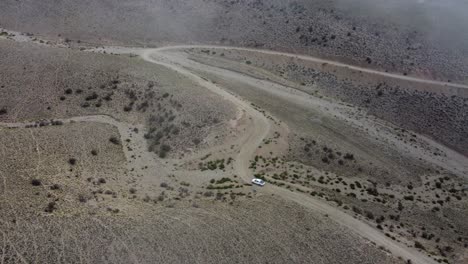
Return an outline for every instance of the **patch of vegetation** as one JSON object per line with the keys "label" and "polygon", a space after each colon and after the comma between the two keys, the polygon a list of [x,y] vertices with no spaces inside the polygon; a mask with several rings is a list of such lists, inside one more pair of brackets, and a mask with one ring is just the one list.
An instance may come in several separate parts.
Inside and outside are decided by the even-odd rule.
{"label": "patch of vegetation", "polygon": [[32,179],[31,182],[32,186],[41,186],[42,184],[41,180],[39,179]]}
{"label": "patch of vegetation", "polygon": [[415,241],[415,245],[414,243],[415,248],[423,250],[425,250],[425,248],[419,241]]}
{"label": "patch of vegetation", "polygon": [[53,211],[57,209],[56,204],[56,202],[52,201],[51,203],[50,201],[44,211],[48,213],[52,213]]}
{"label": "patch of vegetation", "polygon": [[227,182],[234,182],[232,179],[225,177],[221,178],[220,180],[216,181],[216,184],[223,184]]}
{"label": "patch of vegetation", "polygon": [[350,160],[354,160],[354,155],[349,153],[347,153],[344,155],[344,159]]}
{"label": "patch of vegetation", "polygon": [[235,187],[235,185],[233,184],[220,186],[216,186],[209,184],[211,185],[207,186],[207,189],[211,190],[215,190],[230,189]]}
{"label": "patch of vegetation", "polygon": [[120,145],[121,143],[119,139],[118,138],[113,136],[114,137],[112,137],[108,140],[115,145]]}
{"label": "patch of vegetation", "polygon": [[95,100],[99,97],[97,93],[95,92],[91,93],[93,94],[88,95],[85,99],[87,101]]}
{"label": "patch of vegetation", "polygon": [[166,144],[162,144],[160,148],[159,155],[160,158],[165,158],[167,157],[167,153],[171,150],[171,147],[170,146]]}
{"label": "patch of vegetation", "polygon": [[4,115],[7,114],[7,110],[4,106],[3,108],[0,108],[0,115]]}
{"label": "patch of vegetation", "polygon": [[223,170],[225,169],[225,164],[224,166],[225,160],[226,159],[217,159],[219,160],[214,160],[206,162],[205,163],[201,162],[199,164],[199,169],[203,171],[208,170],[214,170],[218,169]]}

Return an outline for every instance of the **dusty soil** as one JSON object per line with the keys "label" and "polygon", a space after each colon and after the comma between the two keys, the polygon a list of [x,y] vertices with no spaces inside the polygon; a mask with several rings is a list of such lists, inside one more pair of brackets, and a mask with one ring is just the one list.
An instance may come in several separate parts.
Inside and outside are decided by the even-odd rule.
{"label": "dusty soil", "polygon": [[[310,93],[314,85],[300,82],[299,73],[292,78],[274,71],[269,64],[278,54],[257,53],[267,62],[239,60],[238,56],[215,58],[219,51],[208,46],[147,49],[117,47],[84,49],[26,38],[6,37],[10,40],[0,40],[1,57],[6,59],[0,81],[4,93],[0,129],[2,148],[0,203],[3,244],[1,257],[8,263],[58,260],[64,262],[150,263],[155,261],[177,263],[289,262],[348,263],[434,263],[439,262],[458,263],[466,260],[468,226],[461,220],[467,212],[466,190],[468,165],[466,157],[415,131],[398,127],[361,106],[326,93]],[[438,88],[440,83],[419,78],[367,71],[370,76],[391,81],[425,83]],[[248,183],[253,176],[263,178],[269,183],[263,189]],[[445,82],[438,92],[444,95],[451,91]],[[16,77],[12,74],[20,71],[29,78]],[[347,71],[339,63],[334,63],[339,71]],[[43,69],[44,60],[54,66]],[[463,89],[463,84],[452,84],[453,88]],[[112,100],[104,100],[111,93]]]}
{"label": "dusty soil", "polygon": [[67,0],[57,4],[54,0],[28,1],[4,0],[0,10],[0,25],[6,28],[61,40],[65,44],[78,45],[86,43],[100,45],[112,44],[136,46],[157,45],[171,43],[185,44],[189,43],[220,44],[234,46],[260,47],[297,53],[317,55],[323,58],[331,58],[356,65],[440,80],[467,81],[467,49],[468,37],[466,29],[467,19],[464,11],[468,8],[464,0],[440,1],[359,0],[351,2],[342,0],[325,1],[315,0],[282,1],[274,0],[263,1],[199,0],[138,0],[130,2],[104,1],[95,0],[83,2]]}
{"label": "dusty soil", "polygon": [[[174,52],[170,55],[178,64],[193,70],[225,88],[227,87],[254,103],[254,107],[265,115],[264,119],[272,118],[264,109],[283,120],[293,132],[289,134],[289,153],[279,153],[275,146],[271,147],[266,144],[259,146],[269,149],[256,151],[257,156],[249,167],[255,169],[250,173],[270,180],[273,184],[285,186],[283,181],[293,175],[292,185],[285,185],[293,191],[297,188],[293,185],[307,187],[310,181],[303,181],[302,177],[312,178],[328,178],[324,183],[319,179],[319,185],[312,184],[315,188],[309,189],[298,188],[297,191],[309,193],[316,196],[316,187],[320,187],[320,196],[343,205],[341,199],[346,199],[349,204],[344,206],[345,210],[353,208],[357,215],[362,214],[371,222],[377,221],[379,230],[388,209],[395,212],[390,214],[391,223],[396,219],[396,224],[385,223],[385,229],[390,229],[385,234],[393,240],[401,241],[409,246],[413,245],[413,237],[419,233],[434,249],[428,250],[432,252],[439,250],[443,258],[448,255],[439,243],[457,243],[461,254],[464,250],[463,237],[452,240],[453,236],[466,232],[466,226],[457,221],[465,212],[466,195],[462,188],[466,182],[467,158],[429,139],[411,132],[410,137],[415,138],[409,144],[392,125],[367,115],[361,110],[326,99],[303,94],[289,87],[223,68],[219,64],[215,67],[188,60],[185,53]],[[357,197],[352,191],[341,195],[340,184],[333,184],[333,178],[341,180],[340,175],[352,181],[356,176],[366,181],[361,182],[364,191],[356,200],[343,197]],[[446,202],[456,198],[450,203],[441,203],[458,212],[451,219],[444,214],[435,213],[441,209],[427,205],[443,197]],[[455,195],[442,196],[437,189],[429,187],[440,180],[446,180],[443,192],[449,191]],[[278,157],[280,162],[301,160],[305,165],[311,162],[315,171],[311,168],[291,163],[285,166],[278,165]],[[417,189],[423,189],[428,194],[424,197],[417,196],[417,203],[407,204],[406,200],[418,193]],[[448,220],[455,231],[452,235],[436,231],[445,229]],[[422,226],[421,234],[413,229],[421,223],[427,223],[432,227]],[[364,207],[366,212],[381,212],[380,217],[364,213],[358,207]],[[276,127],[276,135],[284,135],[280,127]],[[398,226],[398,237],[393,236],[394,226]],[[428,236],[438,236],[433,244]],[[412,207],[409,211],[397,209],[401,207]],[[286,174],[286,178],[277,178],[279,173]],[[433,155],[433,150],[441,151],[441,155]],[[429,221],[427,216],[432,214],[437,216]],[[383,192],[383,205],[380,196],[379,192]],[[308,148],[312,156],[303,151]],[[259,129],[258,134],[266,133]],[[344,183],[345,190],[349,183]],[[211,65],[217,63],[210,60]],[[462,193],[461,197],[454,193]],[[420,212],[414,215],[415,210]],[[277,194],[282,192],[275,190]]]}

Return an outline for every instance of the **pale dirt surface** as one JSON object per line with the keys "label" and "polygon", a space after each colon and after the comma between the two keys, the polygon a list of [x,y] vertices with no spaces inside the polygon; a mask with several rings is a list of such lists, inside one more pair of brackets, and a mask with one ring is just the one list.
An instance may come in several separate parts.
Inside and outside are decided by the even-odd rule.
{"label": "pale dirt surface", "polygon": [[[405,259],[411,259],[415,263],[437,263],[431,259],[425,256],[416,251],[409,249],[394,242],[378,231],[359,221],[337,210],[318,201],[302,195],[294,194],[284,189],[268,186],[265,190],[268,192],[285,197],[311,209],[317,210],[329,215],[330,218],[344,225],[379,245],[384,245],[392,253]],[[270,125],[267,119],[261,114],[242,101],[231,95],[226,93],[221,90],[216,90],[220,93],[224,94],[237,102],[236,104],[243,107],[247,107],[246,112],[250,113],[255,120],[254,122],[255,126],[252,131],[236,159],[236,168],[240,175],[248,182],[251,177],[248,168],[249,161],[262,141],[270,129]],[[203,71],[207,70],[200,65],[196,65],[195,69]],[[234,81],[245,82],[245,75]],[[177,63],[183,63],[179,57],[175,57],[174,61]],[[217,87],[207,82],[206,85],[211,89]],[[144,58],[148,59],[148,53],[144,53]],[[166,55],[164,59],[170,59],[170,55]],[[157,58],[158,54],[153,51],[153,55]],[[154,57],[149,60],[155,61]],[[187,63],[182,65],[187,67]]]}
{"label": "pale dirt surface", "polygon": [[[16,130],[29,131],[35,142],[34,129],[67,129],[73,126],[95,124],[113,128],[120,136],[120,145],[109,143],[107,135],[102,135],[101,141],[119,150],[114,152],[126,161],[120,169],[132,176],[132,180],[116,178],[111,200],[96,188],[105,184],[96,179],[89,180],[96,185],[95,192],[87,198],[90,209],[81,204],[78,211],[98,215],[82,221],[92,220],[92,226],[114,231],[108,232],[115,244],[101,261],[107,263],[145,263],[157,256],[158,261],[173,263],[181,262],[230,263],[225,256],[240,255],[232,258],[237,261],[262,262],[266,259],[273,263],[315,261],[322,263],[397,263],[396,257],[416,263],[438,263],[424,252],[394,239],[371,225],[370,221],[333,206],[328,202],[311,196],[307,193],[296,192],[270,184],[263,188],[244,186],[236,187],[239,192],[245,191],[254,199],[234,198],[231,190],[231,207],[216,200],[226,201],[226,197],[208,201],[200,196],[210,197],[205,190],[210,179],[219,179],[223,176],[234,177],[236,184],[249,183],[255,170],[250,169],[254,156],[265,155],[286,157],[293,146],[297,131],[291,123],[251,103],[248,96],[237,94],[236,85],[261,91],[266,97],[279,98],[288,104],[294,104],[304,109],[314,109],[319,121],[332,125],[339,121],[360,132],[394,144],[377,155],[385,157],[386,153],[403,153],[406,157],[432,164],[458,176],[465,176],[468,163],[465,157],[427,138],[418,136],[419,143],[428,149],[442,150],[444,157],[432,157],[423,149],[410,149],[400,141],[392,139],[393,133],[381,132],[390,126],[378,120],[356,118],[356,108],[329,100],[311,96],[286,86],[212,65],[205,64],[191,60],[185,49],[196,48],[230,49],[225,47],[211,46],[180,46],[155,49],[110,48],[95,49],[91,51],[121,54],[139,54],[144,61],[170,69],[173,75],[186,77],[193,85],[205,88],[212,95],[211,99],[231,104],[235,109],[231,119],[225,121],[224,127],[216,127],[204,136],[203,140],[213,139],[204,148],[185,151],[182,155],[173,155],[166,159],[161,159],[154,153],[147,151],[147,142],[144,136],[147,129],[140,121],[132,123],[107,115],[90,115],[58,119],[64,123],[61,127],[30,128],[31,122],[1,123],[10,133]],[[275,231],[271,237],[263,233],[288,223],[288,210],[281,209],[280,217],[274,212],[280,208],[288,208],[316,219],[317,225],[315,230],[322,235],[335,228],[344,233],[334,238],[346,248],[350,241],[356,242],[351,252],[335,252],[340,247],[333,247],[328,255],[316,257],[317,252],[323,251],[323,244],[330,241],[317,241],[309,236],[300,237],[296,228],[299,224],[293,224],[280,239],[282,249],[274,258],[264,255],[270,247],[265,244],[275,240]],[[175,257],[177,253],[162,246],[158,247],[158,252],[146,252],[149,245],[164,243],[165,239],[143,244],[139,239],[145,239],[144,233],[163,237],[175,244],[174,238],[184,237],[180,250],[191,253],[184,257]],[[363,68],[326,61],[333,65],[387,77],[436,85],[451,86],[465,89],[465,85],[446,83],[380,72]],[[195,163],[214,159],[233,159],[233,163],[223,170],[199,171]],[[243,233],[242,237],[234,236],[242,245],[221,248],[226,254],[214,254],[209,247],[231,238],[233,230]],[[20,262],[30,257],[21,253],[12,242],[2,255]],[[92,251],[80,244],[79,258],[87,262],[95,262],[96,258]],[[73,206],[73,199],[68,197],[58,210],[61,214],[74,215],[66,208]],[[120,227],[127,219],[136,226],[129,233]],[[20,232],[11,236],[3,230],[4,239],[22,241]],[[292,250],[296,241],[306,241],[301,253]],[[266,146],[265,141],[277,135],[278,144]],[[73,259],[62,250],[61,262]],[[285,56],[295,55],[263,51],[258,52],[267,54]],[[4,176],[3,195],[10,193],[5,191],[9,178]],[[157,232],[148,231],[147,226],[158,225]],[[311,57],[302,58],[321,63],[325,61]],[[377,146],[373,139],[364,147]],[[74,227],[70,231],[76,239],[83,236],[75,234]],[[195,241],[200,238],[207,243],[202,246]],[[215,135],[224,131],[224,135],[220,141]],[[304,133],[308,128],[306,124],[299,124]],[[359,139],[350,132],[349,141]],[[41,148],[36,146],[40,165]],[[194,248],[212,255],[197,254]],[[218,221],[238,223],[225,226]],[[217,232],[201,233],[213,227]],[[315,248],[310,242],[320,242],[319,248]],[[266,217],[258,220],[257,210]],[[99,247],[103,237],[92,244]],[[39,248],[35,254],[40,257],[44,255]],[[9,209],[6,217],[15,216]],[[76,186],[83,186],[84,182],[72,183]],[[259,256],[254,255],[256,250],[263,251]],[[136,191],[129,191],[128,186],[134,186]],[[252,235],[252,232],[263,232],[258,236]],[[253,49],[233,48],[253,52]],[[169,233],[160,234],[165,228]],[[241,210],[247,210],[244,218]],[[178,224],[171,228],[173,220]],[[14,221],[12,229],[18,229]],[[247,229],[238,229],[247,224]],[[226,228],[231,231],[218,232]],[[230,194],[218,192],[221,196]],[[113,221],[111,215],[118,215]],[[202,213],[196,211],[201,206]],[[367,159],[372,160],[369,152]]]}
{"label": "pale dirt surface", "polygon": [[338,62],[336,61],[321,59],[320,58],[303,55],[259,49],[252,49],[246,48],[232,47],[209,45],[182,45],[178,46],[165,47],[157,50],[171,50],[196,48],[199,49],[208,49],[233,50],[248,51],[253,52],[257,52],[272,55],[276,55],[289,57],[296,58],[317,63],[323,63],[358,71],[369,73],[392,78],[410,81],[418,83],[429,84],[434,84],[439,85],[459,88],[468,89],[468,85],[446,82],[437,81],[408,76],[380,71],[362,67],[355,66]]}
{"label": "pale dirt surface", "polygon": [[[157,53],[166,48],[159,50],[148,50],[143,53],[143,58],[152,62],[160,64],[175,70],[193,78],[196,81],[213,91],[221,95],[226,99],[233,101],[244,111],[249,114],[254,118],[253,124],[255,125],[247,135],[245,141],[241,142],[243,146],[236,158],[235,168],[237,173],[248,183],[251,177],[248,168],[249,161],[262,141],[263,141],[271,128],[268,120],[260,113],[241,100],[231,94],[226,92],[215,85],[201,78],[182,68],[178,68],[176,64],[181,64],[187,68],[187,63],[184,64],[183,58],[180,56],[171,58],[170,55]],[[329,214],[332,219],[336,219],[342,224],[352,229],[357,233],[365,234],[365,237],[378,244],[382,244],[393,253],[406,259],[414,259],[416,263],[429,263],[433,260],[422,255],[416,251],[412,251],[395,243],[390,239],[386,237],[378,231],[351,217],[343,217],[346,215],[339,211],[317,201],[304,196],[292,194],[288,191],[278,188],[274,188],[271,192],[277,194],[287,196],[288,198],[300,203],[304,206],[308,206],[315,209],[321,208],[321,211]],[[247,78],[244,75],[235,81],[245,82]],[[191,66],[199,70],[205,70],[201,65]]]}
{"label": "pale dirt surface", "polygon": [[[385,127],[392,125],[373,118],[368,119],[360,118],[357,121],[355,115],[348,115],[353,112],[351,108],[335,105],[327,100],[320,100],[293,90],[292,92],[286,93],[282,98],[290,98],[294,95],[300,96],[290,100],[292,104],[309,104],[313,105],[314,109],[319,109],[325,105],[326,107],[320,115],[333,115],[345,120],[349,123],[353,124],[362,129],[359,133],[369,134],[367,141],[371,141],[371,139],[377,137],[378,141],[383,141],[387,143],[383,149],[386,153],[383,157],[388,156],[389,152],[388,146],[396,147],[398,155],[404,153],[415,160],[423,158],[430,164],[436,164],[458,175],[460,178],[466,178],[460,182],[466,182],[467,158],[447,148],[424,136],[418,135],[420,148],[409,147],[407,143],[399,139],[397,141],[391,131]],[[193,61],[187,62],[184,65],[193,69],[202,74],[206,73],[207,78],[211,79],[224,85],[228,85],[233,80],[248,86],[241,94],[245,97],[250,96],[248,90],[257,89],[262,90],[263,97],[258,100],[269,101],[267,93],[276,94],[281,98],[281,90],[292,90],[288,87],[285,87],[276,83],[272,83],[264,79],[260,80],[251,77],[251,76],[219,68],[219,64],[214,61],[203,60],[208,64],[214,67],[205,65]],[[444,155],[440,157],[432,155],[431,149],[439,149],[443,151]],[[180,62],[185,55],[183,53],[175,54]],[[375,151],[368,150],[374,155],[380,155]],[[374,160],[376,157],[369,156],[368,160]],[[287,113],[282,119],[287,121]],[[352,134],[348,134],[348,140],[351,138]],[[414,177],[411,172],[408,176]],[[237,89],[237,93],[243,90]],[[327,112],[331,112],[331,114],[324,114]],[[273,108],[267,108],[271,111]],[[263,84],[264,87],[259,89]],[[403,164],[399,166],[407,166]],[[397,159],[402,159],[398,156]],[[279,107],[274,105],[272,107]],[[231,84],[231,87],[235,86]]]}
{"label": "pale dirt surface", "polygon": [[467,124],[468,98],[467,89],[441,85],[414,82],[395,78],[385,78],[380,75],[362,72],[342,67],[336,67],[331,64],[312,63],[298,58],[242,51],[215,49],[202,49],[187,50],[193,60],[223,68],[229,68],[260,79],[277,82],[316,97],[324,96],[344,102],[367,110],[367,114],[373,115],[404,129],[410,130],[434,139],[459,152],[466,155],[468,130]]}
{"label": "pale dirt surface", "polygon": [[326,114],[334,116],[353,124],[357,127],[365,127],[370,137],[380,137],[387,142],[395,145],[402,152],[409,152],[415,158],[419,158],[423,157],[431,163],[434,163],[448,170],[452,170],[461,176],[466,176],[468,172],[468,167],[466,157],[424,136],[419,137],[423,141],[423,145],[427,145],[429,149],[440,149],[448,155],[447,157],[434,157],[431,153],[425,152],[420,149],[409,148],[389,135],[382,134],[378,129],[379,126],[385,126],[385,123],[379,124],[379,120],[363,119],[356,120],[355,117],[348,114],[353,111],[352,107],[337,104],[324,99],[317,98],[287,86],[266,80],[261,80],[244,74],[206,65],[192,61],[183,53],[174,53],[173,58],[180,64],[198,71],[206,72],[227,78],[235,82],[257,87],[266,93],[271,93],[297,105],[311,106],[317,109],[321,110],[321,114]]}

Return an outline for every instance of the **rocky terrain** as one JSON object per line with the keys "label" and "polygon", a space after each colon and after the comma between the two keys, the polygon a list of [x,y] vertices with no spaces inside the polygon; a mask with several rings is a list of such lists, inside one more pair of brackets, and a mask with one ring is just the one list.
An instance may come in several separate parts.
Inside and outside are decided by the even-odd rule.
{"label": "rocky terrain", "polygon": [[[467,263],[468,226],[464,219],[468,212],[468,95],[466,50],[462,12],[464,4],[423,1],[355,1],[237,1],[197,0],[189,1],[141,0],[124,3],[113,1],[5,1],[0,6],[0,263],[417,263]],[[250,183],[253,177],[265,180],[264,188]]]}
{"label": "rocky terrain", "polygon": [[64,41],[108,44],[112,43],[139,46],[169,43],[220,43],[225,45],[259,47],[314,55],[399,73],[445,80],[467,81],[466,59],[468,39],[466,28],[467,20],[464,11],[467,7],[466,2],[458,0],[449,2],[412,0],[408,1],[360,0],[351,2],[340,0],[327,1],[313,0],[286,1],[272,0],[195,0],[189,1],[159,0],[155,1],[141,0],[124,3],[113,1],[51,1],[4,0],[0,7],[0,26],[14,30],[60,38]]}

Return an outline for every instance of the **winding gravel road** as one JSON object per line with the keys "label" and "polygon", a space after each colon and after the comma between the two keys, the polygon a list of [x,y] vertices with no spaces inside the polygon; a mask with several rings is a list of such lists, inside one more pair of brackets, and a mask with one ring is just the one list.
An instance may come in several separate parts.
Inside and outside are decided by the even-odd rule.
{"label": "winding gravel road", "polygon": [[[253,119],[252,125],[243,137],[242,146],[235,160],[235,169],[239,176],[248,183],[251,178],[249,167],[249,163],[259,146],[269,133],[272,126],[269,121],[263,114],[256,110],[247,102],[229,93],[221,87],[202,78],[190,70],[191,63],[188,59],[184,61],[182,56],[169,52],[163,52],[165,51],[198,47],[206,48],[218,46],[177,46],[173,47],[165,47],[157,49],[148,49],[138,52],[141,57],[145,60],[171,69],[182,74],[231,102],[247,114]],[[321,201],[300,193],[296,193],[273,185],[268,185],[260,191],[263,193],[273,194],[294,202],[304,207],[327,215],[332,220],[352,230],[359,235],[375,243],[380,246],[384,246],[388,250],[394,255],[417,264],[432,263],[438,263],[431,258],[413,248],[408,247],[389,238],[375,228]],[[198,65],[196,70],[205,70]]]}
{"label": "winding gravel road", "polygon": [[[440,85],[450,87],[468,89],[468,85],[430,80],[379,71],[328,60],[308,56],[265,50],[209,45],[181,45],[177,46],[162,47],[155,49],[148,49],[119,47],[105,48],[108,52],[125,54],[132,53],[138,54],[146,61],[166,67],[182,74],[234,104],[252,118],[252,125],[241,138],[241,148],[235,160],[235,169],[240,177],[248,183],[251,179],[249,163],[259,146],[269,133],[272,126],[269,120],[261,113],[253,108],[250,103],[239,98],[226,91],[221,87],[206,80],[196,74],[188,59],[184,61],[183,57],[168,51],[174,51],[192,48],[212,48],[230,50],[238,50],[298,58],[303,60],[327,64],[391,78],[410,81],[418,83]],[[277,195],[311,210],[325,214],[332,220],[352,230],[361,236],[387,249],[394,255],[417,264],[436,263],[433,259],[413,248],[408,247],[389,238],[375,228],[321,201],[300,193],[296,193],[273,185],[269,185],[261,189],[261,193]],[[121,134],[129,130],[129,125],[107,116],[86,116],[72,118],[65,121],[90,122],[100,122],[116,126]],[[0,126],[13,127],[25,126],[26,123],[9,124],[5,123]],[[102,49],[93,49],[87,51],[102,51]]]}

